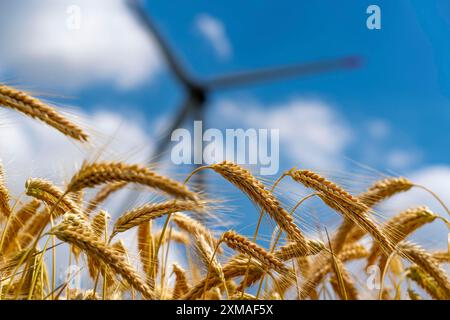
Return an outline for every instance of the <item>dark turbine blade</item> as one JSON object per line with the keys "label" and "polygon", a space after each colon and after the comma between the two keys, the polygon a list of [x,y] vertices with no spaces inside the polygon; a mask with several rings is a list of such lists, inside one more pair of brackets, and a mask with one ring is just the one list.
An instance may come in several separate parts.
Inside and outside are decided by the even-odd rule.
{"label": "dark turbine blade", "polygon": [[357,67],[360,63],[360,58],[356,57],[347,57],[334,60],[315,62],[304,64],[294,65],[276,68],[271,68],[263,70],[239,73],[227,76],[220,77],[206,82],[207,89],[222,89],[233,88],[242,85],[247,85],[260,82],[270,81],[292,77],[317,74],[339,69],[348,69]]}
{"label": "dark turbine blade", "polygon": [[[181,127],[185,120],[193,114],[195,110],[199,108],[199,103],[193,96],[188,96],[178,111],[178,113],[171,121],[171,127],[166,130],[161,138],[158,143],[154,151],[148,160],[149,164],[155,165],[160,161],[170,144],[172,132],[177,129]],[[120,212],[124,212],[129,206],[134,204],[137,200],[141,192],[135,191],[130,193],[123,205]],[[197,182],[198,184],[203,185],[203,180]],[[200,179],[203,177],[202,175]]]}
{"label": "dark turbine blade", "polygon": [[137,0],[127,0],[126,2],[128,6],[152,38],[154,38],[158,43],[159,48],[160,48],[165,59],[174,73],[179,79],[183,84],[189,85],[191,82],[181,66],[178,62],[168,44],[164,39],[162,35],[153,23],[151,19],[147,14],[144,9]]}
{"label": "dark turbine blade", "polygon": [[184,102],[178,111],[175,117],[169,122],[172,125],[166,130],[165,130],[163,135],[159,141],[153,153],[152,161],[158,161],[162,157],[170,142],[172,133],[174,130],[178,129],[191,114],[192,110],[194,110],[198,107],[198,103],[193,97],[188,97]]}

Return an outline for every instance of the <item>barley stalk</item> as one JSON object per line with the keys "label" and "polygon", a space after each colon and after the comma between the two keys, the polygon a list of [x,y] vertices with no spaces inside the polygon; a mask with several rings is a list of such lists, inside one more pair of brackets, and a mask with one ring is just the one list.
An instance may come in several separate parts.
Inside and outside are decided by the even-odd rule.
{"label": "barley stalk", "polygon": [[230,300],[258,300],[255,296],[248,293],[243,293],[245,294],[240,293],[236,293],[230,297]]}

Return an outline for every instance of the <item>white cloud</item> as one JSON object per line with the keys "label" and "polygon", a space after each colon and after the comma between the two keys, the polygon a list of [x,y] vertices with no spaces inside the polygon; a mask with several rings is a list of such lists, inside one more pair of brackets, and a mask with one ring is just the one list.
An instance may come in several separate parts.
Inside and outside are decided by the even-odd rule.
{"label": "white cloud", "polygon": [[410,151],[404,150],[393,150],[387,154],[386,159],[389,168],[394,169],[402,169],[407,168],[414,164],[419,160],[420,156],[417,152]]}
{"label": "white cloud", "polygon": [[268,106],[262,106],[257,104],[239,103],[227,101],[219,102],[219,119],[227,121],[235,127],[241,125],[248,127],[278,129],[280,130],[280,151],[284,153],[292,163],[299,164],[303,167],[308,166],[315,168],[338,169],[342,168],[343,154],[351,142],[351,130],[340,116],[332,108],[322,101],[318,100],[294,99],[285,103]]}
{"label": "white cloud", "polygon": [[[125,5],[125,0],[62,0],[58,1],[44,0],[37,1],[25,0],[21,1],[0,1],[0,10],[2,17],[0,24],[0,69],[8,69],[21,81],[33,81],[42,84],[66,86],[73,88],[85,87],[103,81],[114,83],[118,88],[127,89],[154,77],[161,68],[161,60],[154,42],[149,39]],[[76,28],[79,20],[79,29]]]}
{"label": "white cloud", "polygon": [[218,19],[207,14],[201,14],[196,17],[195,22],[195,26],[206,39],[209,40],[216,52],[221,58],[225,59],[230,57],[232,53],[232,48],[226,32],[224,24]]}

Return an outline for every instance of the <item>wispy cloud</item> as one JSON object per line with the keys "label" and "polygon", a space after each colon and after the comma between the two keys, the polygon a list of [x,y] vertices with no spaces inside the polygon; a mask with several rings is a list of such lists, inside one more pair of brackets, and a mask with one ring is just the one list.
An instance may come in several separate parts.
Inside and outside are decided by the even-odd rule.
{"label": "wispy cloud", "polygon": [[345,121],[334,109],[323,101],[297,98],[292,100],[269,106],[256,103],[229,101],[222,101],[218,103],[219,114],[217,118],[222,122],[226,121],[233,127],[243,126],[247,127],[276,129],[280,129],[280,149],[290,163],[296,164],[301,163],[302,166],[310,166],[314,168],[341,169],[344,161],[343,155],[352,140],[352,131]]}
{"label": "wispy cloud", "polygon": [[44,0],[38,1],[24,0],[22,1],[0,1],[0,10],[3,14],[0,23],[0,69],[6,69],[15,75],[14,80],[38,82],[42,85],[56,85],[77,88],[89,86],[101,82],[114,83],[119,89],[128,89],[154,77],[161,69],[161,60],[154,42],[150,41],[127,8],[124,0],[62,0],[58,1]]}
{"label": "wispy cloud", "polygon": [[396,149],[391,151],[387,153],[386,158],[387,166],[392,169],[396,170],[397,169],[401,169],[410,168],[414,165],[418,163],[421,157],[420,153],[415,151],[409,150]]}
{"label": "wispy cloud", "polygon": [[232,47],[228,37],[226,31],[224,24],[218,19],[207,14],[201,14],[196,17],[194,24],[197,30],[209,41],[216,52],[221,59],[226,59],[230,57],[232,53]]}
{"label": "wispy cloud", "polygon": [[367,126],[367,130],[371,138],[379,140],[382,139],[387,138],[391,131],[390,125],[384,120],[380,119],[374,119],[369,122]]}

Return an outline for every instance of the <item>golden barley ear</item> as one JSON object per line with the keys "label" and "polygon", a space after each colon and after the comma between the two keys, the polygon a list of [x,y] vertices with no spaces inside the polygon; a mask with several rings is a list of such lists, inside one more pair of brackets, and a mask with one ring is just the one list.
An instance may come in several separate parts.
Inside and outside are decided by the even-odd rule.
{"label": "golden barley ear", "polygon": [[385,251],[389,253],[393,251],[394,247],[389,238],[383,232],[369,215],[370,208],[357,198],[339,186],[318,174],[308,170],[295,170],[288,173],[295,181],[304,185],[305,187],[310,188],[318,192],[323,202],[347,219],[353,222],[371,235],[380,245]]}
{"label": "golden barley ear", "polygon": [[182,211],[203,211],[205,203],[206,202],[185,200],[171,200],[160,203],[149,203],[126,212],[119,217],[114,225],[113,234],[114,235],[120,232],[123,232],[139,225],[145,222],[150,221],[163,216]]}
{"label": "golden barley ear", "polygon": [[151,171],[149,168],[135,164],[132,165],[121,162],[100,162],[90,163],[84,162],[81,168],[72,178],[67,187],[67,192],[75,192],[82,189],[95,187],[102,184],[120,182],[134,183],[144,185],[164,192],[176,198],[195,201],[198,201],[198,195],[194,192],[190,190],[183,184],[179,182]]}
{"label": "golden barley ear", "polygon": [[326,249],[324,243],[318,240],[307,240],[307,251],[302,251],[303,248],[296,243],[291,243],[284,245],[280,247],[274,252],[275,256],[279,257],[281,260],[286,261],[294,258],[305,257],[318,254],[319,253]]}
{"label": "golden barley ear", "polygon": [[363,203],[369,207],[372,207],[381,202],[399,193],[405,192],[410,190],[414,185],[411,181],[403,177],[393,177],[377,181],[365,192],[359,195],[358,197]]}
{"label": "golden barley ear", "polygon": [[[228,285],[230,279],[238,277],[245,275],[248,269],[248,259],[241,256],[232,259],[225,264],[222,269],[224,278],[214,273],[212,273],[193,286],[180,300],[193,300],[201,298],[204,292],[206,292],[215,287],[220,286],[223,282],[223,278]],[[251,263],[249,273],[257,272],[262,270],[262,266]]]}
{"label": "golden barley ear", "polygon": [[229,296],[226,285],[226,279],[223,270],[222,266],[217,257],[218,250],[216,249],[219,247],[213,247],[208,243],[207,238],[204,234],[198,233],[194,233],[193,236],[194,242],[201,261],[205,267],[206,271],[205,284],[202,292],[198,292],[203,296],[206,294],[211,287],[206,286],[218,280],[220,282],[216,285],[223,285],[228,297]]}
{"label": "golden barley ear", "polygon": [[1,236],[4,238],[3,242],[3,246],[1,249],[0,253],[8,253],[10,248],[16,243],[18,234],[24,227],[31,218],[35,215],[37,211],[40,206],[40,202],[38,200],[34,199],[26,204],[17,211],[11,216],[10,220],[3,231],[5,233]]}
{"label": "golden barley ear", "polygon": [[[342,300],[358,300],[358,291],[356,285],[347,269],[346,269],[344,264],[338,259],[334,260],[338,266],[338,271],[336,271],[330,279],[330,282],[335,292],[340,298]],[[342,278],[341,279],[341,285],[339,285],[339,281],[338,277]],[[339,276],[335,274],[339,271]]]}
{"label": "golden barley ear", "polygon": [[[435,214],[426,207],[418,207],[406,210],[388,220],[383,228],[383,230],[390,238],[393,244],[396,245],[425,224],[433,222],[438,216]],[[372,246],[368,259],[367,265],[371,265],[375,263],[376,259],[380,256],[383,256],[379,264],[382,271],[387,258],[380,249],[379,244],[375,243]]]}
{"label": "golden barley ear", "polygon": [[20,231],[12,245],[8,248],[9,252],[17,250],[25,249],[29,245],[30,245],[32,241],[36,239],[39,235],[46,227],[50,222],[51,219],[50,210],[46,207],[38,213],[33,216],[28,222]]}
{"label": "golden barley ear", "polygon": [[189,286],[188,281],[185,270],[177,264],[173,264],[173,274],[174,272],[176,278],[172,296],[173,299],[178,299],[184,295],[189,291]]}
{"label": "golden barley ear", "polygon": [[[305,299],[312,294],[315,289],[321,281],[325,278],[327,274],[333,270],[333,262],[331,258],[327,255],[322,255],[315,263],[316,265],[314,269],[311,273],[306,279],[300,290],[300,298]],[[344,246],[343,250],[335,257],[343,262],[359,259],[366,258],[368,254],[368,252],[364,246],[358,243],[355,243]]]}
{"label": "golden barley ear", "polygon": [[[114,274],[105,265],[94,256],[87,254],[87,262],[89,274],[94,281],[96,281],[102,272],[105,282],[106,280],[106,287],[110,288],[114,286],[116,282],[116,278]],[[101,210],[92,220],[90,225],[90,229],[95,237],[99,241],[107,242],[107,229],[108,222],[110,218],[109,214],[105,211]],[[80,250],[77,246],[72,245],[72,251],[75,251],[79,256]]]}
{"label": "golden barley ear", "polygon": [[86,221],[78,216],[73,214],[66,214],[64,221],[52,229],[49,233],[54,235],[62,241],[75,245],[88,254],[94,257],[106,265],[117,274],[123,277],[130,285],[141,293],[146,299],[156,299],[153,291],[141,278],[137,272],[116,249],[107,245],[102,241],[98,240],[89,227],[86,227]]}
{"label": "golden barley ear", "polygon": [[[159,264],[158,257],[155,256],[155,237],[153,236],[152,225],[152,221],[148,221],[140,224],[139,223],[137,236],[138,244],[138,250],[143,270],[146,277],[147,282],[154,284],[155,278],[155,274],[153,274],[158,272]],[[154,271],[152,275],[152,267]]]}
{"label": "golden barley ear", "polygon": [[[204,237],[207,242],[211,247],[216,248],[219,241],[213,236],[211,231],[204,225],[199,221],[183,213],[177,212],[172,215],[172,219],[178,227],[183,230],[187,233],[191,235],[200,234]],[[223,252],[219,246],[218,253]]]}
{"label": "golden barley ear", "polygon": [[106,211],[102,210],[96,215],[95,215],[93,219],[91,224],[92,230],[96,236],[100,239],[104,239],[105,241],[107,230],[107,226],[109,219],[110,221],[110,216]]}
{"label": "golden barley ear", "polygon": [[79,127],[58,113],[54,108],[31,96],[24,92],[2,84],[0,84],[0,105],[20,112],[32,118],[38,119],[43,122],[64,134],[65,135],[79,141],[83,142],[88,140],[88,135]]}
{"label": "golden barley ear", "polygon": [[407,277],[413,281],[421,288],[430,295],[433,299],[440,300],[448,300],[448,297],[444,290],[441,288],[433,278],[416,265],[412,265],[414,266],[409,267],[407,271]]}
{"label": "golden barley ear", "polygon": [[433,253],[432,254],[433,258],[439,263],[450,263],[450,251],[446,250],[442,250],[444,251],[437,251]]}
{"label": "golden barley ear", "polygon": [[[235,276],[244,275],[247,269],[245,269],[249,266],[247,277],[236,289],[237,291],[242,292],[247,287],[252,285],[261,279],[266,273],[270,274],[270,270],[266,270],[267,266],[260,263],[264,260],[263,255],[269,255],[272,257],[271,253],[259,251],[261,255],[257,255],[257,251],[249,249],[250,245],[249,244],[250,242],[247,238],[248,243],[244,241],[244,238],[239,238],[240,242],[238,245],[231,242],[227,242],[236,249],[242,252],[247,248],[248,249],[247,256],[251,254],[258,258],[258,259],[250,261],[250,266],[248,260],[232,260],[225,265],[223,269],[225,276],[234,272]],[[318,241],[310,240],[308,242],[308,248],[306,251],[302,246],[297,243],[291,243],[279,248],[278,250],[273,253],[273,257],[280,260],[285,261],[298,257],[316,254],[324,249],[324,244]],[[285,272],[282,274],[292,281],[292,273],[284,270],[279,272]],[[195,294],[195,289],[194,287],[192,294]],[[227,235],[225,235],[225,240],[227,240]],[[264,249],[260,248],[260,249],[265,251]]]}
{"label": "golden barley ear", "polygon": [[255,296],[248,293],[242,293],[238,292],[236,293],[230,297],[230,300],[258,300]]}
{"label": "golden barley ear", "polygon": [[260,262],[261,264],[277,271],[278,273],[283,274],[289,273],[289,271],[282,261],[280,260],[274,255],[258,245],[256,243],[252,242],[245,237],[236,233],[235,231],[229,230],[223,234],[222,239],[229,247],[242,253],[247,255],[252,258]]}
{"label": "golden barley ear", "polygon": [[25,187],[27,195],[37,199],[44,202],[52,209],[52,213],[53,217],[57,217],[69,212],[85,217],[85,216],[76,202],[75,202],[68,197],[63,197],[64,195],[63,191],[59,188],[47,180],[34,178],[31,178],[26,181]]}
{"label": "golden barley ear", "polygon": [[410,242],[404,241],[398,244],[397,248],[400,253],[408,259],[417,265],[425,272],[433,278],[442,290],[446,298],[446,299],[450,299],[450,281],[445,271],[441,267],[437,261],[433,258],[431,254],[418,245]]}
{"label": "golden barley ear", "polygon": [[10,198],[9,192],[6,186],[4,175],[4,171],[3,166],[0,161],[0,221],[4,218],[8,218],[11,214],[11,208],[9,204]]}
{"label": "golden barley ear", "polygon": [[421,296],[416,292],[413,289],[409,288],[407,290],[408,295],[411,301],[412,300],[423,300]]}
{"label": "golden barley ear", "polygon": [[[356,197],[368,207],[372,208],[381,202],[390,198],[399,193],[408,191],[415,185],[410,181],[403,177],[391,177],[377,181],[364,192]],[[362,238],[367,232],[366,230],[362,229],[350,219],[344,219],[333,238],[332,243],[334,252],[338,253],[342,248],[345,243],[352,243]]]}
{"label": "golden barley ear", "polygon": [[219,174],[242,191],[255,203],[262,209],[277,223],[281,230],[285,231],[287,235],[291,240],[303,245],[306,251],[307,246],[305,238],[301,231],[295,223],[293,218],[280,204],[274,195],[257,179],[247,170],[236,164],[224,160],[223,162],[209,166],[213,170]]}

